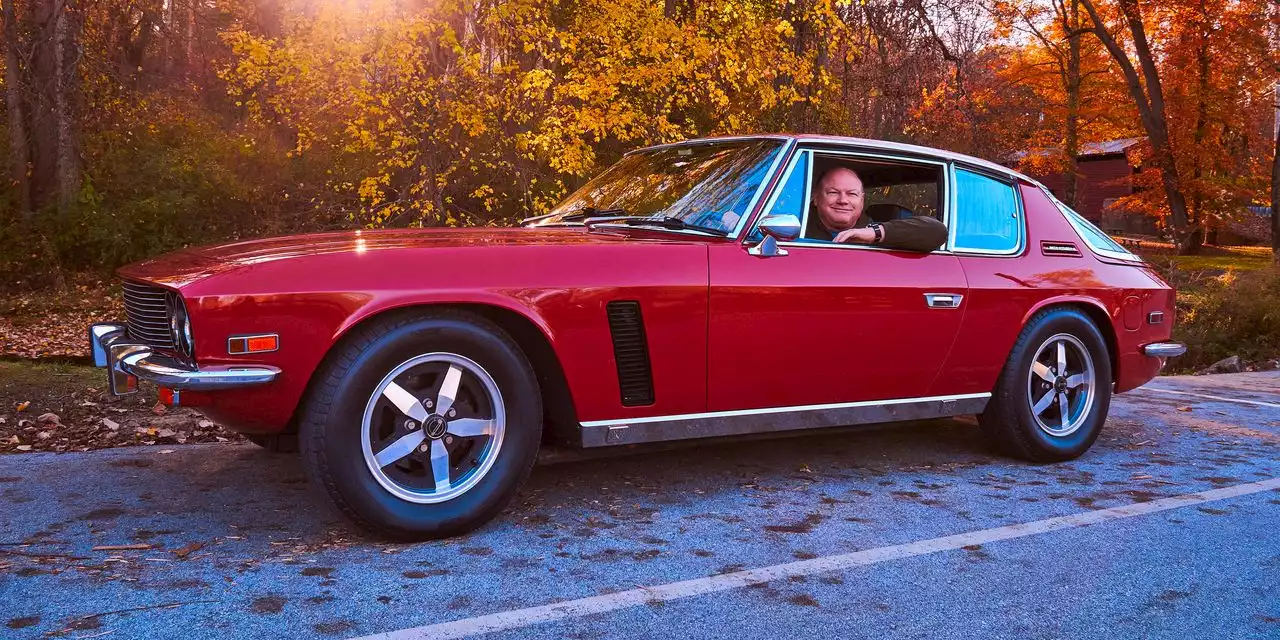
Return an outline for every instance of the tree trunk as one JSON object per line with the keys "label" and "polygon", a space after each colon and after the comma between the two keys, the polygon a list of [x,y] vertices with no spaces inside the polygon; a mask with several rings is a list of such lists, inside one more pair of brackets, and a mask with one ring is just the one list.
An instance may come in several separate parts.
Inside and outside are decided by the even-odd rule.
{"label": "tree trunk", "polygon": [[55,66],[57,82],[54,88],[54,102],[56,125],[57,196],[56,201],[60,212],[65,212],[74,204],[79,195],[81,171],[78,142],[76,133],[75,104],[78,92],[78,60],[79,12],[75,0],[59,0],[54,32],[55,48]]}
{"label": "tree trunk", "polygon": [[1273,260],[1280,265],[1280,82],[1277,82],[1275,93],[1276,102],[1275,145],[1275,152],[1273,157],[1271,181],[1271,242],[1273,249]]}
{"label": "tree trunk", "polygon": [[1152,150],[1156,167],[1160,170],[1162,183],[1171,214],[1174,240],[1180,254],[1185,251],[1191,233],[1186,202],[1182,189],[1169,136],[1162,87],[1136,0],[1119,0],[1132,37],[1132,44],[1142,68],[1142,77],[1136,70],[1126,52],[1107,29],[1092,0],[1080,0],[1092,20],[1096,34],[1123,72],[1131,95],[1134,99]]}
{"label": "tree trunk", "polygon": [[[1273,249],[1273,261],[1280,266],[1280,80],[1277,80],[1275,87],[1274,121],[1273,126],[1274,151],[1272,167],[1271,184],[1271,242]],[[1280,3],[1273,3],[1273,28],[1272,37],[1273,47],[1280,47]],[[1280,76],[1280,64],[1276,70]]]}
{"label": "tree trunk", "polygon": [[1067,164],[1065,174],[1064,195],[1064,203],[1074,209],[1077,205],[1078,165],[1079,147],[1078,134],[1081,79],[1080,74],[1080,39],[1082,35],[1079,31],[1079,0],[1071,0],[1064,32],[1069,33],[1067,72],[1066,78],[1067,110],[1064,140],[1064,150]]}
{"label": "tree trunk", "polygon": [[1197,117],[1193,137],[1193,153],[1194,163],[1189,213],[1189,223],[1193,231],[1183,249],[1184,254],[1197,254],[1210,235],[1208,218],[1204,211],[1204,190],[1201,182],[1204,176],[1203,155],[1199,151],[1203,143],[1208,125],[1208,100],[1210,63],[1208,47],[1208,29],[1205,2],[1201,0],[1199,4],[1200,13],[1199,40],[1197,51],[1197,90],[1196,97]]}
{"label": "tree trunk", "polygon": [[31,82],[30,106],[31,132],[29,144],[32,167],[30,181],[31,206],[34,211],[43,211],[48,204],[57,200],[57,149],[58,145],[56,97],[58,80],[55,49],[55,32],[58,0],[34,0],[32,8],[34,22],[32,26],[33,39],[30,68]]}
{"label": "tree trunk", "polygon": [[4,25],[6,102],[8,115],[10,176],[11,186],[15,193],[14,206],[22,218],[29,219],[32,213],[29,180],[30,162],[28,142],[26,107],[24,103],[24,83],[17,53],[19,45],[15,21],[14,0],[2,0]]}

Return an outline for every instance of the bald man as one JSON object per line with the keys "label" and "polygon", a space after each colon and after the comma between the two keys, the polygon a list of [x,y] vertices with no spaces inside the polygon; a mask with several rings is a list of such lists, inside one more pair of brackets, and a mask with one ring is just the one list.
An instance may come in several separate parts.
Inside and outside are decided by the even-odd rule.
{"label": "bald man", "polygon": [[940,248],[947,240],[947,229],[944,223],[932,217],[920,216],[877,223],[862,216],[865,199],[862,181],[856,172],[846,167],[836,167],[825,173],[819,181],[811,199],[815,214],[811,217],[804,237],[841,243],[859,243],[898,249],[926,252]]}

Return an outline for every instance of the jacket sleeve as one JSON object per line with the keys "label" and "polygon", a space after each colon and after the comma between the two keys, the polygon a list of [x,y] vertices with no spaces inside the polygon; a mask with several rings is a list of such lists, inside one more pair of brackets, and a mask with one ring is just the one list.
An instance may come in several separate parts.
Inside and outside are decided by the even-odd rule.
{"label": "jacket sleeve", "polygon": [[923,252],[928,252],[942,247],[946,242],[948,234],[948,229],[944,223],[932,217],[916,216],[908,218],[888,221],[882,224],[884,232],[884,240],[877,246]]}

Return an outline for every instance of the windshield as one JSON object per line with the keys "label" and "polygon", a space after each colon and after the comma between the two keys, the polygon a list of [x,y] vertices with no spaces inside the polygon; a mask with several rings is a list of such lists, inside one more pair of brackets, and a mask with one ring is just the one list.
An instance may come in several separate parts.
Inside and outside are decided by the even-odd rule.
{"label": "windshield", "polygon": [[550,214],[531,223],[537,225],[580,223],[585,216],[622,216],[676,219],[691,227],[703,227],[728,233],[732,232],[766,179],[774,158],[785,143],[781,140],[763,140],[755,139],[662,147],[629,154],[564,199]]}

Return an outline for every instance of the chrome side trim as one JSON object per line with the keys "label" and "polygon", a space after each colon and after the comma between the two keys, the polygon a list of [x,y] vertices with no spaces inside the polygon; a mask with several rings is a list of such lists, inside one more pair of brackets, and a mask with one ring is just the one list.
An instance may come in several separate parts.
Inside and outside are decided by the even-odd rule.
{"label": "chrome side trim", "polygon": [[95,366],[107,368],[112,395],[126,395],[136,392],[138,379],[147,380],[159,386],[174,389],[214,390],[259,385],[271,382],[282,372],[278,368],[258,365],[201,370],[169,356],[153,351],[151,347],[129,341],[124,324],[95,324],[90,327],[90,338]]}
{"label": "chrome side trim", "polygon": [[686,439],[808,429],[935,418],[974,414],[982,412],[991,396],[990,392],[972,394],[767,408],[580,422],[582,447],[595,447]]}
{"label": "chrome side trim", "polygon": [[1163,358],[1180,356],[1186,353],[1187,348],[1185,344],[1172,342],[1162,342],[1158,343],[1149,344],[1143,347],[1143,351],[1145,355],[1153,357],[1161,357]]}

